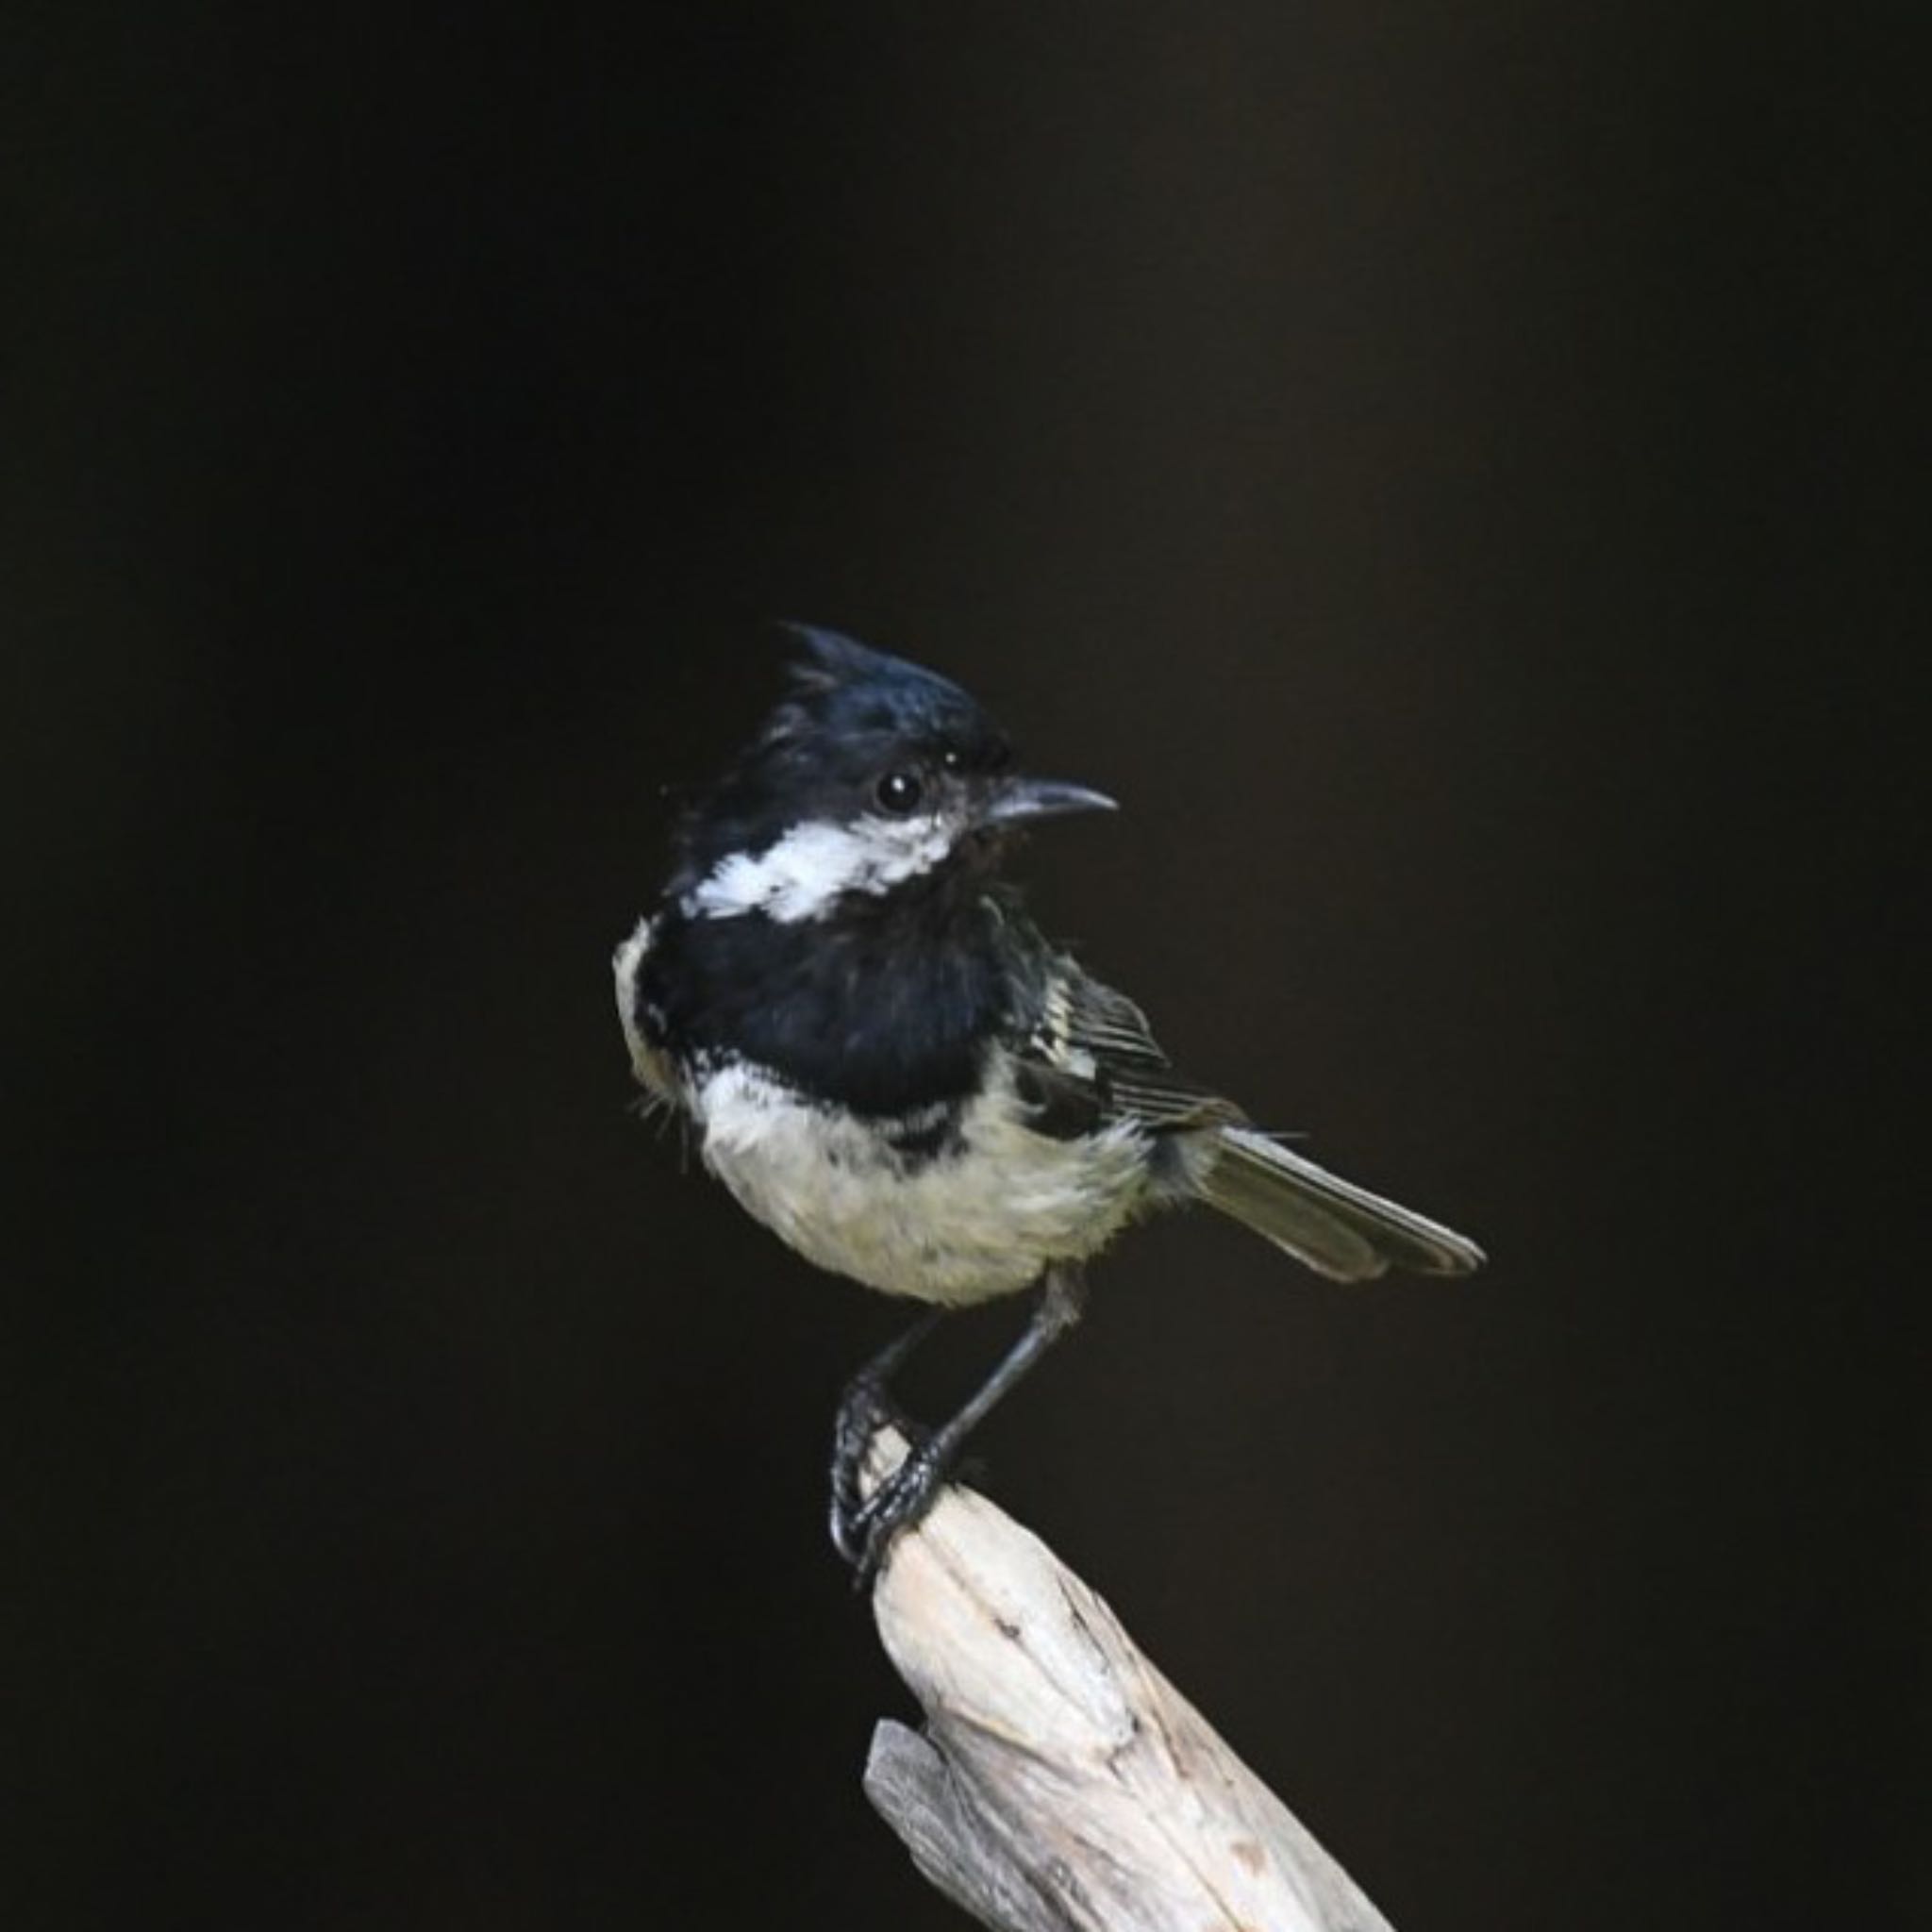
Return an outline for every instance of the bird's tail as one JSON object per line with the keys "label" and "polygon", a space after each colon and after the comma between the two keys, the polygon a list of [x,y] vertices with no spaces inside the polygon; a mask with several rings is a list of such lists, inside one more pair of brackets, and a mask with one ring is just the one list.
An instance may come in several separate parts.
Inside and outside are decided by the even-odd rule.
{"label": "bird's tail", "polygon": [[1464,1275],[1485,1260],[1482,1250],[1464,1237],[1423,1216],[1351,1184],[1261,1134],[1246,1127],[1227,1126],[1219,1130],[1217,1156],[1197,1186],[1203,1198],[1324,1275],[1345,1281],[1372,1279],[1394,1268],[1438,1275]]}

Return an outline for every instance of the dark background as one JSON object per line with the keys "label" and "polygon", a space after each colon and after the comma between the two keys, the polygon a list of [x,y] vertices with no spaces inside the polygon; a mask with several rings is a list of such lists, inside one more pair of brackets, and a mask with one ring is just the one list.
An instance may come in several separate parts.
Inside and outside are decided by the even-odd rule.
{"label": "dark background", "polygon": [[[700,776],[753,720],[781,615],[832,622],[961,675],[1047,768],[1114,791],[1129,811],[1041,839],[1028,863],[1045,922],[1141,996],[1177,1056],[1343,1168],[1477,1234],[1495,1260],[1474,1284],[1334,1291],[1205,1219],[1159,1225],[1104,1265],[1089,1326],[985,1434],[991,1490],[1049,1536],[1406,1930],[1899,1924],[1927,1907],[1919,1241],[1892,1089],[1921,1002],[1904,963],[1910,742],[1888,673],[1909,635],[1902,558],[1924,536],[1892,418],[1918,329],[1893,284],[1909,99],[1902,53],[1792,8],[1730,27],[1665,5],[1396,10],[1327,0],[1309,7],[772,10],[26,8],[8,30],[0,605],[5,641],[7,1160],[1,1919],[33,1927],[951,1926],[858,1790],[871,1723],[907,1707],[822,1536],[821,1460],[834,1391],[898,1312],[795,1261],[634,1120],[605,963],[658,874],[665,782]],[[934,1367],[933,1406],[1003,1341],[1012,1310],[975,1319]]]}

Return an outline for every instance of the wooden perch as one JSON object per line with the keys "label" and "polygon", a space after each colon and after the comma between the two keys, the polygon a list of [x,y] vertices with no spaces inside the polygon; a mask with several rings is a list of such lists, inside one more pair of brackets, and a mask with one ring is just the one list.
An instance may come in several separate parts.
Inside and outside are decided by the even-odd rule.
{"label": "wooden perch", "polygon": [[[925,1710],[924,1735],[888,1719],[876,1727],[864,1789],[931,1883],[997,1932],[1392,1932],[1340,1866],[1137,1649],[1106,1605],[1033,1535],[975,1492],[949,1485],[918,1526],[896,1540],[874,1589],[874,1610],[886,1653]],[[885,1428],[874,1440],[867,1474],[874,1482],[895,1467],[907,1445]]]}

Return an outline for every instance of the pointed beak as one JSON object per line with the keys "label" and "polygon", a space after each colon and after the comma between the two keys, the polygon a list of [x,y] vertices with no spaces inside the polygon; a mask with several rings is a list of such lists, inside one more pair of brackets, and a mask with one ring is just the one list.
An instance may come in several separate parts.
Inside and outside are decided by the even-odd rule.
{"label": "pointed beak", "polygon": [[1110,811],[1119,809],[1114,799],[1089,788],[1062,781],[1018,776],[999,779],[992,784],[979,811],[978,822],[984,826],[1014,824],[1038,819],[1091,811]]}

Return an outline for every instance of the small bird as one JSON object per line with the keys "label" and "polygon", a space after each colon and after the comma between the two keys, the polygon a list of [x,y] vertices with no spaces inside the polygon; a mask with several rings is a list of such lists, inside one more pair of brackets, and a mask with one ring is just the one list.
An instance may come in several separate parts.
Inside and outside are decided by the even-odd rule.
{"label": "small bird", "polygon": [[943,1427],[923,1434],[892,1477],[861,1496],[858,1471],[874,1426],[890,1409],[885,1383],[932,1318],[886,1349],[848,1389],[834,1442],[833,1541],[864,1578],[924,1507],[970,1430],[1079,1316],[1083,1264],[1132,1221],[1158,1208],[1202,1201],[1249,1226],[1324,1276],[1354,1282],[1397,1268],[1438,1276],[1468,1274],[1485,1257],[1465,1237],[1336,1176],[1253,1126],[1239,1107],[1173,1067],[1139,1008],[1042,937],[999,869],[1020,828],[1051,817],[1116,808],[1100,791],[1017,773],[1008,737],[978,702],[942,676],[825,629],[790,625],[800,645],[788,692],[742,752],[685,808],[674,836],[674,868],[656,907],[614,956],[618,1009],[637,1078],[693,1125],[704,1161],[747,1210],[819,1267],[944,1311],[1040,1286],[1029,1325],[983,1386]]}

